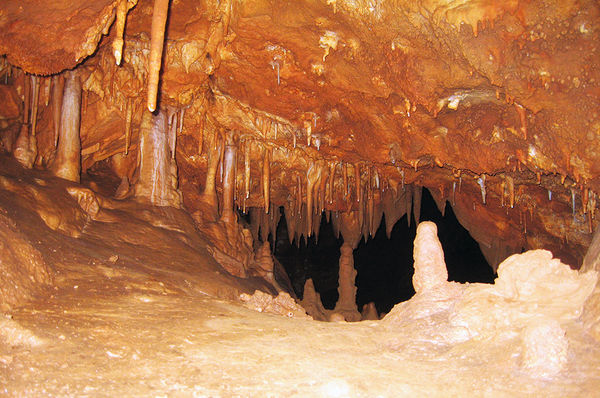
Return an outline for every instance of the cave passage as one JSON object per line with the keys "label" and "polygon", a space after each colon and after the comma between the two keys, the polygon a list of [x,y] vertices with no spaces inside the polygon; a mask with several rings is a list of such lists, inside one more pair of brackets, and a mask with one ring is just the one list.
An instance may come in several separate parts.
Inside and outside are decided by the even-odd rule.
{"label": "cave passage", "polygon": [[[412,283],[413,267],[413,244],[416,234],[416,223],[412,215],[409,227],[406,214],[394,226],[390,239],[386,238],[385,223],[385,215],[374,237],[361,241],[354,253],[354,264],[358,273],[355,284],[358,288],[356,301],[360,311],[366,303],[374,302],[379,314],[388,313],[395,304],[410,299],[415,293]],[[344,239],[335,236],[332,226],[323,214],[318,237],[302,239],[299,245],[295,241],[290,244],[288,237],[285,217],[282,217],[277,230],[277,240],[274,253],[287,272],[297,295],[302,298],[304,282],[312,278],[316,291],[320,293],[323,304],[327,309],[333,309],[338,298],[338,277],[340,249]],[[467,282],[493,283],[495,275],[482,253],[478,244],[456,218],[450,206],[446,205],[445,214],[441,214],[428,190],[423,188],[420,217],[420,221],[434,221],[438,227],[438,235],[443,247],[450,281]]]}

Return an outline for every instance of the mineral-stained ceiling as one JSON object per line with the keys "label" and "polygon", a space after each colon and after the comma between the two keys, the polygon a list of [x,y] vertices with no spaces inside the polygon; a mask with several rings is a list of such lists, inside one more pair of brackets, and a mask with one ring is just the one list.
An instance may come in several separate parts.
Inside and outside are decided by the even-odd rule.
{"label": "mineral-stained ceiling", "polygon": [[[421,187],[429,188],[441,209],[447,201],[493,265],[520,249],[547,248],[571,266],[579,266],[597,222],[594,216],[600,184],[600,134],[599,5],[596,1],[388,0],[171,0],[120,0],[62,1],[10,0],[0,4],[0,54],[5,54],[0,73],[0,125],[4,149],[15,152],[22,122],[29,120],[36,141],[32,164],[48,168],[54,161],[61,101],[58,88],[77,75],[82,88],[81,123],[81,166],[84,171],[103,161],[125,182],[119,195],[137,194],[126,183],[134,183],[145,163],[137,158],[144,124],[150,124],[147,102],[153,19],[161,3],[169,5],[156,109],[165,118],[184,206],[192,213],[206,211],[217,199],[206,194],[211,178],[215,179],[223,214],[233,200],[240,209],[267,208],[272,224],[274,206],[282,206],[296,236],[311,234],[323,209],[343,225],[342,213],[354,211],[362,235],[374,234],[384,213],[388,226],[414,207],[417,214]],[[177,204],[181,196],[167,194],[159,204]],[[233,199],[227,200],[227,178],[234,182]]]}

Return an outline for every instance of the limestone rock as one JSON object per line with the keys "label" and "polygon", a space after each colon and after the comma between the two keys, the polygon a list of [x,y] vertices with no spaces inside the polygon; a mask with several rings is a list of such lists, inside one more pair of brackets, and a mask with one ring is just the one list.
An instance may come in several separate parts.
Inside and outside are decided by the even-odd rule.
{"label": "limestone rock", "polygon": [[548,378],[557,374],[563,369],[567,362],[568,341],[565,336],[565,332],[561,327],[558,321],[549,319],[536,322],[527,326],[523,332],[522,337],[522,369],[534,377]]}
{"label": "limestone rock", "polygon": [[262,291],[256,290],[253,295],[241,294],[240,297],[246,307],[259,312],[264,312],[276,314],[292,318],[299,318],[312,319],[300,305],[288,294],[284,292],[280,292],[276,298]]}

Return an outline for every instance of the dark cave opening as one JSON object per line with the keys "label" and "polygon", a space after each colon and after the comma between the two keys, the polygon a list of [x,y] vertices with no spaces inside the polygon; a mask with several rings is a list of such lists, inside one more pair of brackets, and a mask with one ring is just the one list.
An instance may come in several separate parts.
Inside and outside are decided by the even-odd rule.
{"label": "dark cave opening", "polygon": [[[394,226],[389,240],[386,235],[384,218],[374,237],[361,241],[354,253],[354,265],[358,273],[355,284],[358,288],[356,300],[359,312],[366,303],[374,302],[380,314],[389,312],[395,304],[409,299],[415,294],[412,283],[413,265],[413,244],[416,233],[416,224],[413,217],[409,225],[406,214]],[[291,245],[288,238],[285,217],[282,217],[277,229],[277,239],[274,250],[275,257],[282,264],[289,276],[296,294],[302,298],[304,282],[312,277],[316,291],[320,293],[323,304],[327,309],[333,309],[338,298],[338,279],[340,248],[344,238],[336,238],[332,226],[323,215],[318,238],[302,239],[299,246],[295,240]],[[451,207],[447,203],[444,216],[438,209],[433,198],[427,189],[423,189],[420,217],[420,221],[434,221],[438,228],[438,235],[443,247],[450,281],[467,282],[493,283],[495,275],[482,253],[478,244],[457,220]]]}

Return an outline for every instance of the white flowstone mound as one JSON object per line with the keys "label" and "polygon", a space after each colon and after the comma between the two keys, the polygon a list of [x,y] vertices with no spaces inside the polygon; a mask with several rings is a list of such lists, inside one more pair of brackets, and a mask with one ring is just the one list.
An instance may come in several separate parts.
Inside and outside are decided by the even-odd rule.
{"label": "white flowstone mound", "polygon": [[[583,273],[574,270],[553,257],[551,252],[544,250],[534,250],[511,256],[499,265],[498,276],[494,284],[461,284],[447,281],[448,275],[435,224],[425,221],[418,226],[414,249],[415,269],[413,280],[416,295],[408,301],[397,304],[384,319],[383,323],[389,329],[406,331],[418,328],[414,333],[420,346],[428,342],[437,347],[459,344],[472,339],[479,344],[504,347],[508,350],[515,350],[521,371],[533,377],[544,378],[553,377],[562,371],[567,363],[568,339],[565,333],[565,326],[581,316],[584,304],[593,291],[598,279],[598,272],[593,270]],[[397,340],[390,343],[389,347],[411,348],[411,342]]]}

